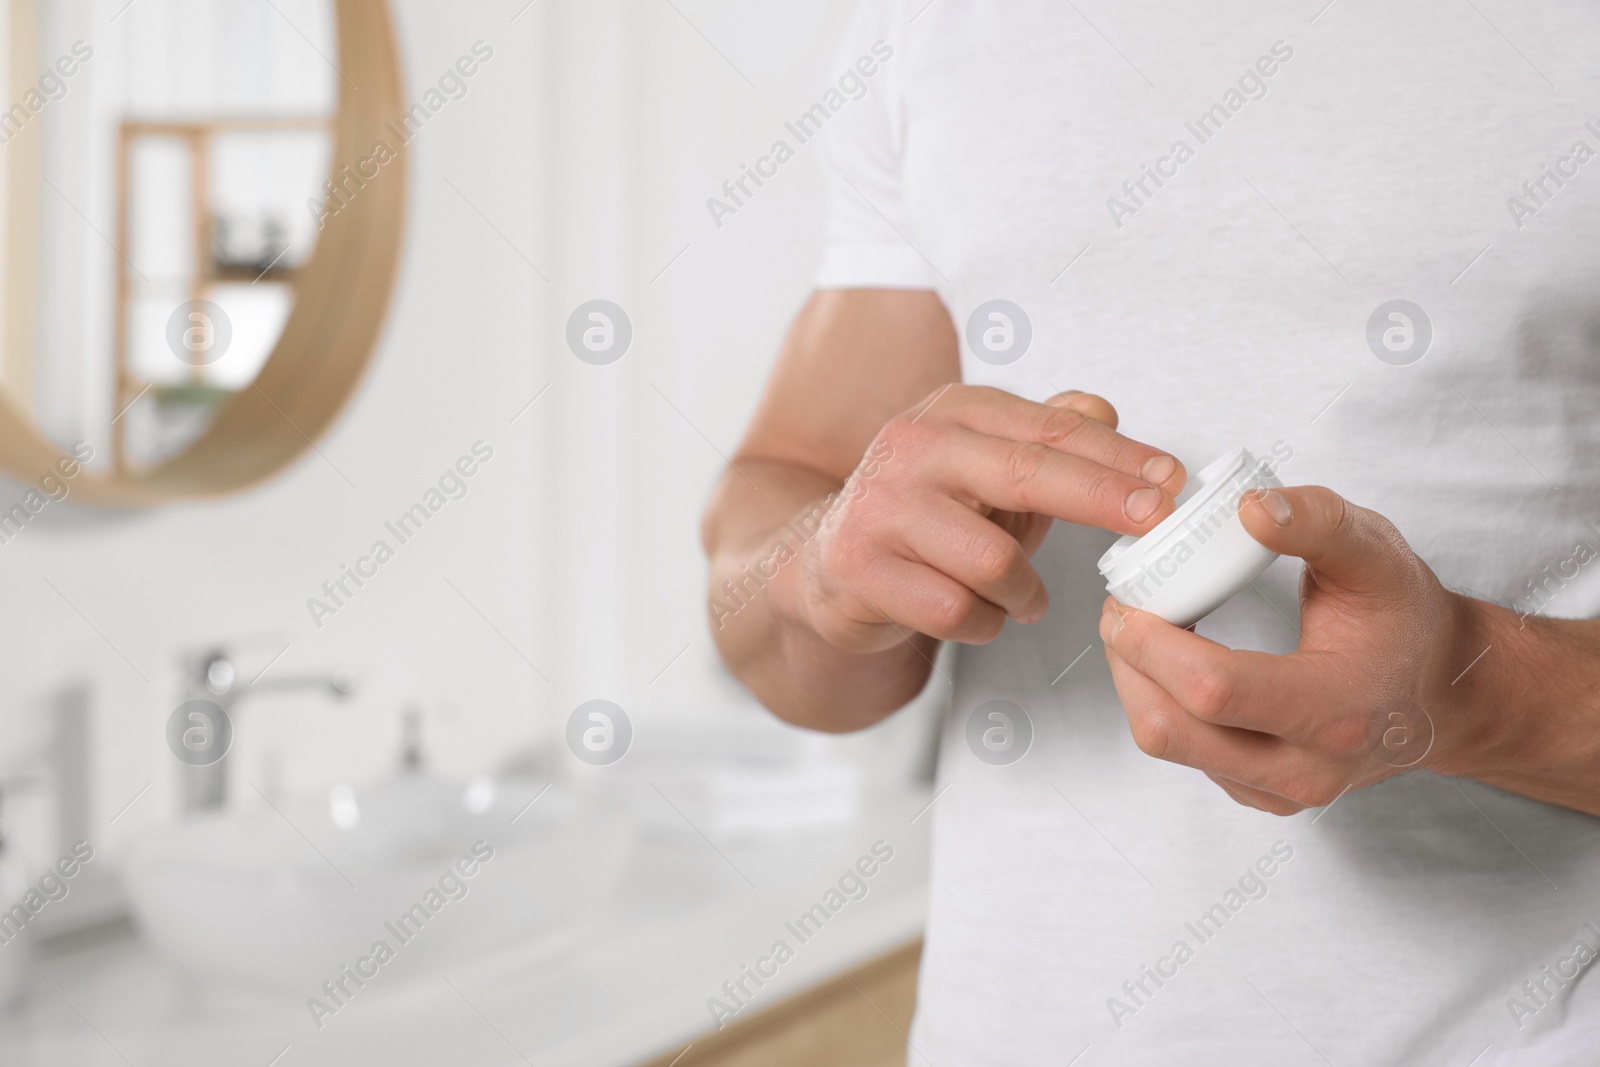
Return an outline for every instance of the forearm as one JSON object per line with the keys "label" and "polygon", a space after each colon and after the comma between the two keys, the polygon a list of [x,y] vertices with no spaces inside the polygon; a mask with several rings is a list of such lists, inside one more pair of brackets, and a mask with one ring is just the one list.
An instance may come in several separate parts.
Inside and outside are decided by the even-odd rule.
{"label": "forearm", "polygon": [[1436,724],[1442,740],[1453,735],[1438,769],[1474,779],[1540,801],[1600,816],[1600,620],[1564,620],[1525,616],[1498,605],[1463,597],[1461,601],[1466,624],[1459,644],[1460,670],[1443,705],[1448,720]]}
{"label": "forearm", "polygon": [[727,472],[708,511],[702,533],[710,563],[707,607],[712,634],[726,666],[771,710],[786,721],[809,728],[843,733],[871,725],[912,700],[927,679],[938,642],[911,632],[882,651],[846,652],[824,641],[810,622],[806,602],[805,546],[816,533],[829,496],[842,490],[841,483],[815,471],[785,463],[740,459],[739,470]]}

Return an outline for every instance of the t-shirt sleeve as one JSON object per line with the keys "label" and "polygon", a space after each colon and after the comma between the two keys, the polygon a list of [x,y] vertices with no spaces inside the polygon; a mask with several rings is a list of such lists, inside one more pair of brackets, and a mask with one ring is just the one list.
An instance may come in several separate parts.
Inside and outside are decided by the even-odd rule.
{"label": "t-shirt sleeve", "polygon": [[850,99],[819,133],[819,158],[824,171],[827,196],[825,246],[814,284],[820,289],[875,288],[934,289],[938,277],[913,244],[915,237],[903,194],[901,159],[904,129],[902,82],[906,22],[898,18],[896,0],[861,0],[832,69],[835,76],[877,67],[873,76],[860,78],[866,89],[859,99]]}

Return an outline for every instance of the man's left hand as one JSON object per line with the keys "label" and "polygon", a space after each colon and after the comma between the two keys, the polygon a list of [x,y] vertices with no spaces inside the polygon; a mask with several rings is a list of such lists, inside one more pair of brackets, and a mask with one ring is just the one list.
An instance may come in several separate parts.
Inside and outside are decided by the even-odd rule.
{"label": "man's left hand", "polygon": [[1201,769],[1237,802],[1283,816],[1330,803],[1344,793],[1416,767],[1452,768],[1489,726],[1454,683],[1483,650],[1483,638],[1471,600],[1446,590],[1388,520],[1319,486],[1257,491],[1240,501],[1240,517],[1250,534],[1273,551],[1303,559],[1299,648],[1286,656],[1232,649],[1108,597],[1099,628],[1111,669],[1138,747],[1154,757]]}

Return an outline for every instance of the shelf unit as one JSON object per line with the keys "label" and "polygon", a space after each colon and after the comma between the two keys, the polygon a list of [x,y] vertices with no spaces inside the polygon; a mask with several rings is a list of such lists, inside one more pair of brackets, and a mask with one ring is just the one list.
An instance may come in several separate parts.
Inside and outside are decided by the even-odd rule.
{"label": "shelf unit", "polygon": [[[216,285],[235,283],[281,285],[293,290],[299,281],[296,267],[279,264],[288,244],[268,263],[248,264],[219,261],[216,254],[216,226],[211,193],[211,165],[213,144],[219,136],[243,132],[287,133],[320,132],[333,137],[333,121],[322,117],[239,117],[189,121],[122,120],[118,128],[116,166],[116,248],[128,249],[132,234],[132,154],[138,141],[157,138],[179,142],[188,154],[190,199],[189,212],[194,270],[187,282],[187,300],[209,299]],[[137,272],[127,257],[119,254],[116,280],[113,349],[113,411],[111,447],[113,469],[120,474],[129,473],[132,465],[128,453],[126,412],[146,394],[215,407],[229,399],[234,391],[207,383],[203,366],[191,365],[184,385],[162,385],[141,378],[130,365],[130,331]]]}

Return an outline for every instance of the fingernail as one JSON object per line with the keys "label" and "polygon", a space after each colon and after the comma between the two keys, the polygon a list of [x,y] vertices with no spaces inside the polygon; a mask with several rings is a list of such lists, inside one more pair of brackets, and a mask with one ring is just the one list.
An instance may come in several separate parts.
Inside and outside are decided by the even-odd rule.
{"label": "fingernail", "polygon": [[1162,485],[1176,472],[1177,466],[1176,460],[1168,455],[1158,455],[1148,460],[1141,469],[1141,475],[1148,481],[1155,485]]}
{"label": "fingernail", "polygon": [[1128,495],[1125,502],[1125,514],[1128,519],[1136,523],[1143,522],[1155,513],[1162,503],[1163,495],[1159,489],[1144,487],[1135,490]]}
{"label": "fingernail", "polygon": [[1290,501],[1282,494],[1269,490],[1260,492],[1258,498],[1262,506],[1279,526],[1286,526],[1293,520],[1293,511]]}
{"label": "fingernail", "polygon": [[1083,395],[1083,390],[1069,389],[1064,391],[1061,395],[1070,396]]}
{"label": "fingernail", "polygon": [[1116,639],[1124,625],[1123,617],[1119,611],[1113,609],[1105,612],[1102,616],[1099,629],[1100,634],[1104,643],[1114,646]]}

